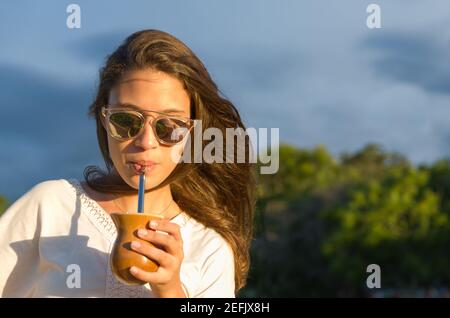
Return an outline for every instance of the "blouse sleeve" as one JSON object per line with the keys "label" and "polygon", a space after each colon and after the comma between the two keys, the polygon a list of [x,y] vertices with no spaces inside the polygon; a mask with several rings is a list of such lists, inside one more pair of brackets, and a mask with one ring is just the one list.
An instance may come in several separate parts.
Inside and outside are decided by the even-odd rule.
{"label": "blouse sleeve", "polygon": [[202,264],[200,271],[200,285],[196,293],[193,297],[204,298],[235,298],[235,282],[234,259],[233,252],[228,244],[221,238],[214,241],[221,243],[215,244],[210,244],[210,246],[205,253],[206,257]]}
{"label": "blouse sleeve", "polygon": [[40,207],[39,197],[43,189],[42,183],[33,188],[21,197],[8,208],[0,218],[0,293],[1,297],[26,297],[32,294],[32,290],[39,268],[39,257],[38,244],[40,233],[39,211]]}

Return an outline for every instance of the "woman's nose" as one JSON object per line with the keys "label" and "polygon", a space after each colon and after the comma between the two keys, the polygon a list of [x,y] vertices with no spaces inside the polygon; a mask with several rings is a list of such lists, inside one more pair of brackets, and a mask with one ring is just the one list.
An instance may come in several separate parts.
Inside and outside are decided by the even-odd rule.
{"label": "woman's nose", "polygon": [[136,138],[135,142],[136,146],[138,146],[144,149],[148,149],[155,148],[158,146],[158,141],[155,135],[154,134],[151,124],[148,120],[144,126],[142,132]]}

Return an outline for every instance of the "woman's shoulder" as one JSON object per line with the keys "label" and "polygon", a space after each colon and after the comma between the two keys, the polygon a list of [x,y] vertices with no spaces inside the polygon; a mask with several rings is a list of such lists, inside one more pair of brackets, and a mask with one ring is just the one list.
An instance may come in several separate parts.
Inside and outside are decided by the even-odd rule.
{"label": "woman's shoulder", "polygon": [[2,215],[0,219],[0,229],[5,228],[10,228],[14,223],[22,232],[22,234],[29,234],[34,231],[34,227],[38,225],[38,220],[44,221],[44,219],[53,220],[55,215],[60,214],[64,210],[70,211],[71,204],[66,203],[74,199],[70,197],[67,180],[63,179],[54,179],[52,180],[46,180],[38,183],[33,186],[13,203]]}
{"label": "woman's shoulder", "polygon": [[36,184],[32,187],[25,193],[23,197],[27,197],[32,198],[39,201],[57,199],[62,199],[62,194],[66,195],[70,192],[68,187],[70,183],[69,180],[63,179],[52,179],[48,180],[42,181]]}
{"label": "woman's shoulder", "polygon": [[44,204],[50,206],[57,202],[66,201],[71,199],[70,194],[69,181],[65,179],[53,179],[39,182],[33,186],[13,203],[8,209],[17,209],[24,210],[23,207],[34,207],[39,206]]}
{"label": "woman's shoulder", "polygon": [[35,184],[35,185],[31,187],[29,191],[33,192],[34,193],[43,193],[50,190],[60,191],[66,184],[69,181],[65,179],[48,179],[50,180],[45,180]]}

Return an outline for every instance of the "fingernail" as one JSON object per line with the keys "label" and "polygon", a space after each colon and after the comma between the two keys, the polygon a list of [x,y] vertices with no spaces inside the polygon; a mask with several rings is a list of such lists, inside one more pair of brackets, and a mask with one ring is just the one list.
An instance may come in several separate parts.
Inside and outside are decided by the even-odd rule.
{"label": "fingernail", "polygon": [[147,231],[143,229],[139,229],[138,231],[138,235],[141,236],[145,236],[149,233]]}
{"label": "fingernail", "polygon": [[133,267],[130,268],[130,271],[134,274],[136,274],[138,272],[137,268],[133,266]]}
{"label": "fingernail", "polygon": [[157,227],[158,223],[155,221],[151,221],[150,223],[150,227],[154,229]]}
{"label": "fingernail", "polygon": [[133,241],[131,244],[132,248],[139,248],[141,246],[139,242]]}

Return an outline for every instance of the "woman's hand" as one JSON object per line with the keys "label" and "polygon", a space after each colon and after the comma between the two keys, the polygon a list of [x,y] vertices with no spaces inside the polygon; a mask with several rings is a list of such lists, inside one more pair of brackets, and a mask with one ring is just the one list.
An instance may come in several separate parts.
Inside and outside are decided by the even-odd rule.
{"label": "woman's hand", "polygon": [[[155,295],[159,297],[186,297],[181,285],[180,274],[180,269],[183,258],[183,244],[180,232],[180,227],[176,224],[172,223],[167,219],[155,221],[150,222],[150,230],[146,229],[140,229],[137,234],[141,239],[150,242],[153,246],[146,242],[133,241],[131,245],[133,250],[141,254],[158,263],[160,268],[155,272],[147,272],[135,266],[130,269],[131,274],[137,278],[150,284]],[[156,230],[168,233],[158,233]]]}

